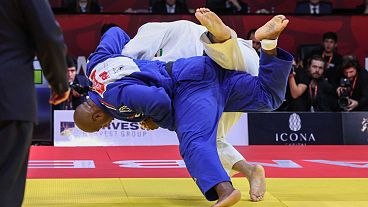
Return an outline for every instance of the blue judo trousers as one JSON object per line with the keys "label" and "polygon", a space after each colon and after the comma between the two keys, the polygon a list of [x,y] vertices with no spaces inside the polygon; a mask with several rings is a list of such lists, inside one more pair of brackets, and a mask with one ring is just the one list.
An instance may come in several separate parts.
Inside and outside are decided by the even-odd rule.
{"label": "blue judo trousers", "polygon": [[216,142],[217,126],[222,112],[269,111],[277,108],[283,102],[288,77],[293,59],[291,55],[285,51],[277,48],[277,56],[269,56],[261,51],[259,76],[256,77],[244,72],[232,71],[223,69],[208,57],[199,57],[185,58],[175,61],[172,67],[172,74],[168,73],[165,67],[165,63],[160,61],[135,60],[121,55],[122,48],[131,39],[124,31],[114,26],[106,32],[96,50],[89,58],[87,66],[87,74],[91,82],[93,91],[88,94],[92,100],[107,113],[120,120],[139,122],[149,117],[153,119],[160,127],[176,131],[179,141],[180,152],[190,174],[202,192],[208,200],[217,200],[218,196],[213,187],[222,182],[230,182],[230,178],[223,168],[217,153]]}

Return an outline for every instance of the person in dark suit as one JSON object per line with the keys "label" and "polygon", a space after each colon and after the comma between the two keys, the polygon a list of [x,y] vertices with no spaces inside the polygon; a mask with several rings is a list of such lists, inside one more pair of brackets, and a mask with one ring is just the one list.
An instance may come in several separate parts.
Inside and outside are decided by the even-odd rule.
{"label": "person in dark suit", "polygon": [[297,3],[295,14],[331,14],[332,12],[332,7],[331,3],[326,2],[322,2],[319,0],[309,0],[309,1]]}
{"label": "person in dark suit", "polygon": [[101,12],[101,8],[97,0],[64,0],[63,3],[63,7],[67,12],[74,13],[99,13]]}
{"label": "person in dark suit", "polygon": [[39,58],[45,76],[54,92],[51,97],[49,102],[53,104],[58,104],[66,99],[70,91],[66,79],[65,47],[61,30],[58,26],[53,15],[49,4],[47,0],[0,0],[0,90],[1,94],[0,105],[0,206],[5,207],[18,207],[22,205],[24,194],[28,160],[29,150],[32,138],[33,126],[37,121],[36,112],[36,97],[34,85],[34,76],[33,61],[36,54]]}
{"label": "person in dark suit", "polygon": [[189,13],[188,8],[185,2],[184,1],[170,0],[159,0],[154,3],[152,7],[152,13],[161,14],[184,14]]}
{"label": "person in dark suit", "polygon": [[225,14],[247,14],[248,12],[248,5],[244,2],[241,0],[207,0],[206,3],[206,7],[210,9],[212,11],[216,13]]}
{"label": "person in dark suit", "polygon": [[368,0],[365,0],[363,4],[357,6],[356,9],[356,13],[361,14],[368,14]]}

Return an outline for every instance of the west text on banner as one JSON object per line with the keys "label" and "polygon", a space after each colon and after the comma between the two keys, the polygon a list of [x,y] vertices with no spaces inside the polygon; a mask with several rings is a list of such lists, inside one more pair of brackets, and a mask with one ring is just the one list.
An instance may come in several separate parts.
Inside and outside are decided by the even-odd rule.
{"label": "west text on banner", "polygon": [[[141,129],[140,124],[133,122],[127,122],[115,119],[108,127],[103,128],[99,131],[94,133],[85,133],[76,127],[73,120],[73,110],[54,110],[54,145],[57,146],[151,146],[174,145],[179,145],[178,140],[175,132],[160,128],[156,130],[149,131]],[[227,139],[232,145],[241,146],[248,145],[247,126],[247,116],[245,113],[227,134]]]}

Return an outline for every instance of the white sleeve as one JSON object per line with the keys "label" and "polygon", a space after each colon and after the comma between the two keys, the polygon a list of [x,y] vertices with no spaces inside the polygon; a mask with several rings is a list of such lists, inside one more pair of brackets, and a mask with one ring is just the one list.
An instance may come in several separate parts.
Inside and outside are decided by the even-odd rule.
{"label": "white sleeve", "polygon": [[155,60],[159,60],[167,62],[170,61],[174,61],[180,58],[184,58],[203,55],[203,45],[199,39],[200,35],[206,31],[206,28],[189,21],[183,20],[178,21],[158,23],[148,23],[139,28],[137,35],[126,45],[127,46],[123,49],[122,54],[135,59]]}
{"label": "white sleeve", "polygon": [[225,170],[228,174],[231,177],[234,173],[232,170],[232,168],[237,161],[245,160],[245,158],[228,142],[227,142],[225,138],[230,130],[237,122],[239,120],[243,113],[239,112],[226,112],[222,114],[222,115],[218,125],[216,142],[218,154],[220,158],[220,160]]}

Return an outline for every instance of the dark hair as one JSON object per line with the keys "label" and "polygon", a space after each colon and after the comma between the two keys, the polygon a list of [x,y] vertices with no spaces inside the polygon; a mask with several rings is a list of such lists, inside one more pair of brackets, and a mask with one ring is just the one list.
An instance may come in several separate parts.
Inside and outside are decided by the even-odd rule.
{"label": "dark hair", "polygon": [[352,67],[356,69],[358,72],[360,68],[360,67],[359,63],[356,57],[357,56],[351,55],[347,55],[343,57],[342,62],[341,69],[344,70]]}
{"label": "dark hair", "polygon": [[76,67],[76,63],[75,59],[70,56],[66,56],[66,61],[68,69],[70,67]]}
{"label": "dark hair", "polygon": [[100,32],[101,36],[103,36],[105,32],[109,30],[110,28],[115,27],[119,27],[119,26],[113,23],[107,23],[109,24],[104,24],[101,28]]}
{"label": "dark hair", "polygon": [[336,42],[338,41],[338,37],[336,33],[334,32],[327,32],[323,34],[323,38],[322,39],[323,41],[327,39],[331,39],[335,41]]}
{"label": "dark hair", "polygon": [[309,58],[307,62],[307,65],[308,69],[310,67],[313,60],[320,61],[324,63],[324,67],[322,68],[326,69],[326,63],[325,63],[323,58],[319,55],[313,55],[313,56]]}
{"label": "dark hair", "polygon": [[254,28],[254,29],[249,30],[246,37],[249,41],[251,34],[255,34],[255,33],[257,29]]}

